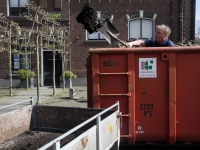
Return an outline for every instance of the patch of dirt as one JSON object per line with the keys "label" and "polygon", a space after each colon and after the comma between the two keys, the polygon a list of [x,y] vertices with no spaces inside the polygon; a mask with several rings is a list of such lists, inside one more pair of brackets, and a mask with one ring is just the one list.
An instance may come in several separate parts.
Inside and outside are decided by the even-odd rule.
{"label": "patch of dirt", "polygon": [[86,29],[89,33],[90,34],[94,33],[92,32],[97,32],[97,28],[98,28],[102,27],[101,23],[96,24],[98,23],[96,23],[97,15],[95,10],[93,6],[89,3],[85,3],[85,4],[82,10],[78,15],[76,18],[77,22],[82,24],[84,25],[84,29]]}
{"label": "patch of dirt", "polygon": [[[3,150],[35,150],[42,147],[43,146],[56,138],[63,134],[63,133],[48,132],[42,131],[27,131],[19,135],[5,141],[1,143],[0,144],[0,149]],[[61,147],[76,137],[75,136],[73,133],[72,135],[70,135],[65,138],[60,142],[61,146]],[[54,148],[52,147],[51,147],[47,149],[49,150]]]}

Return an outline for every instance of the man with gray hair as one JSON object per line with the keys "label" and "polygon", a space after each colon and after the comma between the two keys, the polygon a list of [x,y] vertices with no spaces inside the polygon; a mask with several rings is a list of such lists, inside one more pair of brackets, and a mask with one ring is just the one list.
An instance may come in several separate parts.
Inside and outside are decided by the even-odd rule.
{"label": "man with gray hair", "polygon": [[140,46],[145,47],[173,47],[176,45],[168,38],[171,32],[170,26],[169,28],[167,25],[161,24],[163,25],[157,25],[156,27],[155,38],[148,40],[142,41],[144,40],[138,40],[126,43],[126,47]]}

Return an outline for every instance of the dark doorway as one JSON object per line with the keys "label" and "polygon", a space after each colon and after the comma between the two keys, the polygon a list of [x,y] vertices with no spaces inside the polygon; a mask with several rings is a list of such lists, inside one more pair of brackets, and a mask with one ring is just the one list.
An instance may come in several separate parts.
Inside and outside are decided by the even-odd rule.
{"label": "dark doorway", "polygon": [[[43,51],[43,72],[44,86],[53,86],[53,78],[52,80],[53,74],[53,55],[52,51]],[[60,81],[59,79],[62,73],[61,66],[62,66],[62,62],[60,54],[56,54],[55,59],[55,77],[56,87],[60,86]]]}

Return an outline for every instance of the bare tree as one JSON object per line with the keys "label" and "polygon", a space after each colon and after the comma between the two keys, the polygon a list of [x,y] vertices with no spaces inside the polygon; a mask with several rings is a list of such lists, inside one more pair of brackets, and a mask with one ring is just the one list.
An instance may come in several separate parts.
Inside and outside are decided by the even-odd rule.
{"label": "bare tree", "polygon": [[[61,53],[65,54],[65,50],[63,44],[66,40],[66,36],[60,36],[60,32],[61,33],[64,31],[62,26],[57,21],[50,17],[49,13],[42,8],[41,6],[37,6],[34,2],[29,2],[31,3],[26,4],[29,10],[33,11],[34,18],[30,13],[29,15],[25,14],[24,15],[25,18],[34,22],[35,25],[36,23],[36,34],[37,32],[36,44],[37,64],[37,89],[39,89],[39,61],[38,50],[40,45],[40,48],[48,48],[52,50],[53,56],[53,79],[52,77],[53,83],[53,94],[51,95],[56,95],[55,73],[55,57],[56,53]],[[40,37],[47,42],[43,44],[44,43],[39,44],[38,42],[38,38]],[[38,30],[39,26],[37,25],[40,25],[40,30]],[[37,101],[40,102],[39,98]],[[60,49],[61,45],[63,47]],[[38,90],[37,94],[38,93],[40,92]],[[38,94],[38,98],[39,96],[39,94]],[[64,62],[63,65],[65,64]]]}
{"label": "bare tree", "polygon": [[27,28],[23,28],[17,27],[17,31],[16,38],[15,38],[17,43],[16,48],[17,49],[14,49],[13,53],[21,54],[24,55],[25,59],[24,62],[20,62],[22,63],[21,64],[23,63],[24,66],[23,70],[24,68],[26,71],[26,86],[27,90],[29,86],[28,75],[28,70],[32,69],[30,67],[30,63],[28,57],[28,55],[34,53],[35,47],[34,43],[31,39],[32,30]]}
{"label": "bare tree", "polygon": [[[25,65],[27,71],[27,49],[28,47],[36,50],[37,71],[36,76],[37,74],[37,103],[40,103],[39,84],[40,86],[39,61],[39,49],[47,47],[47,48],[52,49],[53,57],[53,95],[56,95],[55,74],[55,57],[56,53],[60,53],[62,56],[62,70],[64,74],[65,59],[67,44],[67,29],[63,27],[56,21],[52,18],[50,16],[42,7],[38,6],[32,1],[32,2],[26,4],[27,9],[31,10],[29,14],[25,13],[19,14],[28,20],[33,22],[31,29],[21,28],[18,24],[13,21],[8,20],[1,12],[0,17],[0,33],[2,33],[0,40],[0,51],[8,51],[9,55],[9,65],[10,87],[10,91],[9,95],[12,96],[12,53],[18,53],[20,54],[25,53]],[[39,38],[43,38],[47,43],[44,44],[39,42]],[[31,35],[35,35],[37,39],[31,39]],[[22,48],[25,49],[22,53]],[[65,80],[62,81],[65,82]],[[65,86],[62,87],[65,88]],[[28,80],[27,83],[28,85]]]}
{"label": "bare tree", "polygon": [[[11,20],[12,21],[8,20],[1,12],[0,17],[0,21],[1,25],[0,26],[0,30],[3,34],[1,36],[1,50],[7,51],[9,54],[9,83],[10,81],[9,87],[10,91],[9,89],[9,96],[10,96],[14,95],[12,93],[12,53],[13,51],[11,45],[17,45],[16,39],[12,37],[15,37],[17,28],[19,27],[17,23]],[[7,44],[4,44],[5,43]]]}

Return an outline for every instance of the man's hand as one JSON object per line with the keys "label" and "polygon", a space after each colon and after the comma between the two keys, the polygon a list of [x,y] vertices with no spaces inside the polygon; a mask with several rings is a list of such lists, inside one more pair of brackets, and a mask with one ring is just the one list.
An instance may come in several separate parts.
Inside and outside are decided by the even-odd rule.
{"label": "man's hand", "polygon": [[125,42],[124,44],[126,48],[131,48],[132,47],[129,43]]}
{"label": "man's hand", "polygon": [[134,46],[137,47],[141,47],[139,46],[145,47],[145,45],[143,40],[138,40],[130,42],[129,41],[126,45],[129,47],[133,47]]}

